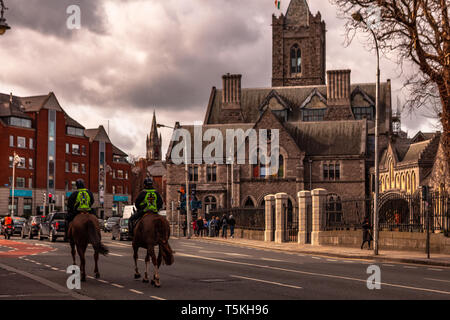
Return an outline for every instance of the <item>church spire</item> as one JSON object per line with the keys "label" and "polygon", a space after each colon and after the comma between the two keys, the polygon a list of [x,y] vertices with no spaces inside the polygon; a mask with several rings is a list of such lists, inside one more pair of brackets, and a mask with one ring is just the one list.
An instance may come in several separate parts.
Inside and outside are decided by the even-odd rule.
{"label": "church spire", "polygon": [[158,133],[157,127],[156,116],[155,110],[154,109],[150,133],[148,137],[147,144],[147,160],[161,160],[161,137]]}

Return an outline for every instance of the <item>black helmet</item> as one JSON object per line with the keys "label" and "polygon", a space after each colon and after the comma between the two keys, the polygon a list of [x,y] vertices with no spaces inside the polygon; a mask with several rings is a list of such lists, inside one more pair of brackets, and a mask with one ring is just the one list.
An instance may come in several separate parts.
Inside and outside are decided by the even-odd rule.
{"label": "black helmet", "polygon": [[79,179],[76,181],[76,185],[77,189],[81,189],[85,188],[84,180],[83,179]]}
{"label": "black helmet", "polygon": [[149,177],[147,177],[144,181],[144,187],[148,189],[153,187],[153,180]]}

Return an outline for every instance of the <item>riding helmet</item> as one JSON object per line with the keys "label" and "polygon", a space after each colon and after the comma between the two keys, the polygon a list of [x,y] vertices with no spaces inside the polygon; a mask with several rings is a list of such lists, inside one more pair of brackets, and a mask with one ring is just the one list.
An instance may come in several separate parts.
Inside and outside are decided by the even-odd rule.
{"label": "riding helmet", "polygon": [[147,177],[144,181],[144,187],[148,189],[153,187],[153,180],[149,177]]}
{"label": "riding helmet", "polygon": [[79,179],[76,181],[76,185],[77,189],[81,189],[85,188],[84,180],[83,179]]}

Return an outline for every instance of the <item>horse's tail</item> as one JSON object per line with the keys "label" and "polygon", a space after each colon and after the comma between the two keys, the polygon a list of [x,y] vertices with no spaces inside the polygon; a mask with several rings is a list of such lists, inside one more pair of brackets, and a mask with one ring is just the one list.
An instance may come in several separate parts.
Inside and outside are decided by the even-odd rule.
{"label": "horse's tail", "polygon": [[165,264],[169,266],[173,264],[174,260],[173,251],[170,246],[168,242],[168,241],[170,234],[170,227],[168,227],[166,223],[159,219],[155,221],[155,226],[158,233],[159,240],[158,242],[159,246],[159,250],[161,253]]}
{"label": "horse's tail", "polygon": [[94,250],[103,255],[107,255],[109,252],[108,248],[102,243],[101,244],[101,239],[99,231],[92,220],[88,220],[88,235],[89,243],[91,243],[94,248]]}

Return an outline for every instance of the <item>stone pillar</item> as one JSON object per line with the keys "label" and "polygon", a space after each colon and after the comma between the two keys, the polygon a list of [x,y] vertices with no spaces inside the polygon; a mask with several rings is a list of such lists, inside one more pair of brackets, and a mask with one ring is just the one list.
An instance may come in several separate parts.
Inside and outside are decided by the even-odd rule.
{"label": "stone pillar", "polygon": [[326,199],[328,192],[324,189],[314,189],[312,192],[312,222],[311,245],[319,245],[319,235],[325,224],[326,212]]}
{"label": "stone pillar", "polygon": [[275,240],[276,243],[281,243],[285,241],[285,227],[286,213],[288,202],[288,195],[285,193],[278,193],[275,195],[276,217]]}
{"label": "stone pillar", "polygon": [[310,206],[312,201],[311,196],[311,192],[309,191],[301,191],[297,193],[297,195],[299,206],[299,215],[298,219],[299,223],[298,234],[298,243],[301,244],[306,244],[307,242],[307,236],[308,232],[307,228],[307,224],[308,206]]}
{"label": "stone pillar", "polygon": [[272,209],[275,205],[275,195],[268,195],[264,197],[265,203],[265,227],[264,240],[268,242],[270,241],[274,241],[273,232],[273,231],[275,227],[273,224],[273,216],[275,213],[273,209]]}

